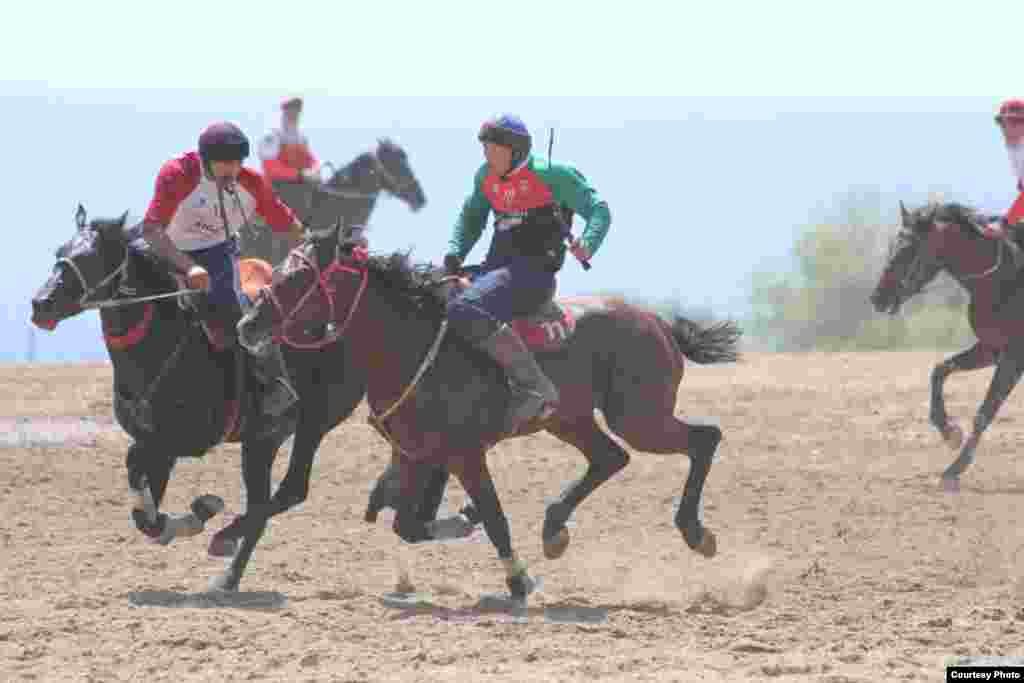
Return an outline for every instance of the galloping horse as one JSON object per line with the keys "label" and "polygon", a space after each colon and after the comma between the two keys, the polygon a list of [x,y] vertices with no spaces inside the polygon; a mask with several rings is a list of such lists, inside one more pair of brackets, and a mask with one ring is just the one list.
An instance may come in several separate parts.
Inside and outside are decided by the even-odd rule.
{"label": "galloping horse", "polygon": [[[903,303],[919,292],[944,269],[969,293],[968,320],[977,338],[975,345],[937,364],[931,372],[930,421],[953,451],[959,449],[959,455],[942,474],[942,484],[949,491],[959,490],[959,477],[973,463],[979,441],[1024,372],[1024,289],[1020,274],[1020,247],[1002,232],[988,230],[980,214],[969,207],[954,203],[932,203],[909,211],[900,203],[902,228],[896,236],[890,256],[871,299],[877,311],[895,315]],[[943,393],[945,381],[953,373],[989,367],[994,364],[996,369],[986,396],[976,414],[971,432],[965,442],[962,430],[947,414]]]}
{"label": "galloping horse", "polygon": [[[211,539],[210,555],[232,557],[229,567],[211,582],[211,588],[235,590],[269,518],[306,498],[313,455],[324,434],[350,415],[366,392],[361,368],[350,363],[342,344],[330,344],[323,356],[326,361],[315,377],[304,374],[309,362],[295,362],[308,352],[285,349],[285,359],[300,388],[300,402],[271,425],[252,421],[254,403],[241,353],[215,346],[215,335],[205,333],[200,317],[179,302],[183,292],[165,264],[159,262],[138,243],[138,227],[126,229],[125,218],[88,220],[84,209],[79,206],[74,237],[58,249],[53,273],[32,299],[34,324],[52,331],[60,321],[96,307],[100,310],[104,337],[114,371],[114,409],[119,424],[135,441],[128,449],[126,464],[136,526],[151,540],[167,545],[177,536],[192,536],[202,531],[206,522],[223,508],[223,500],[210,494],[196,498],[188,515],[167,515],[159,510],[175,461],[181,457],[200,457],[217,444],[236,440],[242,442],[242,471],[246,494],[246,511]],[[426,201],[401,147],[383,139],[374,153],[364,154],[336,173],[325,190],[346,199],[335,208],[368,213],[381,190],[394,195],[416,210]],[[287,474],[271,498],[271,466],[282,443],[298,428]],[[129,296],[119,287],[127,269],[136,275],[136,290]],[[256,274],[270,272],[266,263],[246,261],[247,271]]]}
{"label": "galloping horse", "polygon": [[[369,256],[363,250],[347,248],[336,236],[315,240],[302,258],[293,258],[238,325],[239,341],[254,353],[265,351],[275,338],[315,335],[326,327],[345,339],[347,351],[365,368],[372,422],[402,455],[401,488],[393,530],[408,543],[435,539],[445,534],[445,520],[430,522],[419,512],[426,479],[434,477],[442,465],[460,479],[505,567],[507,585],[514,598],[524,599],[535,585],[524,563],[513,554],[510,531],[485,460],[488,449],[503,438],[502,419],[510,393],[499,367],[454,336],[446,336],[439,272],[428,266],[413,267],[405,255]],[[543,530],[545,555],[558,558],[570,543],[566,521],[585,498],[628,463],[629,455],[598,426],[593,411],[600,408],[612,430],[638,450],[667,454],[688,453],[691,463],[675,521],[689,547],[709,557],[716,553],[715,535],[702,522],[702,491],[722,434],[718,426],[688,424],[673,415],[685,357],[703,364],[736,360],[739,331],[731,322],[703,328],[679,316],[671,323],[651,311],[610,298],[563,300],[538,321],[515,321],[562,394],[559,409],[546,423],[532,425],[520,434],[544,429],[580,450],[589,462],[587,472],[547,508]],[[309,356],[306,360],[322,368],[331,359]]]}

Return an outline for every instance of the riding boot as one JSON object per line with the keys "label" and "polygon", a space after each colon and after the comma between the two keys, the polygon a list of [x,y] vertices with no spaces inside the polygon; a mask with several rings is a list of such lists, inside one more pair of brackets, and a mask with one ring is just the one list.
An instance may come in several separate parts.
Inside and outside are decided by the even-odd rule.
{"label": "riding boot", "polygon": [[476,345],[499,363],[506,373],[512,393],[511,400],[505,420],[505,435],[515,434],[519,428],[534,418],[545,419],[556,410],[559,399],[559,393],[557,388],[541,369],[533,355],[515,330],[504,323],[496,332]]}
{"label": "riding boot", "polygon": [[253,356],[253,369],[263,387],[260,410],[265,415],[272,417],[278,417],[284,414],[298,399],[298,395],[290,381],[281,351],[279,346],[275,344],[266,356],[259,357]]}

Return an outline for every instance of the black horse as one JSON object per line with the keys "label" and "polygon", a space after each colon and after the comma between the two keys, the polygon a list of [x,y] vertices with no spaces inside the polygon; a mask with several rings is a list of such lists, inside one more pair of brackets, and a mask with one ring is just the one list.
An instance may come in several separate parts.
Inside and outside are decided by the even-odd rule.
{"label": "black horse", "polygon": [[[151,540],[165,545],[178,536],[192,536],[202,531],[206,522],[223,508],[223,500],[211,494],[198,497],[187,515],[169,515],[159,510],[176,460],[181,457],[200,457],[220,442],[242,442],[242,470],[247,499],[246,511],[212,538],[209,553],[233,558],[228,568],[211,582],[211,588],[235,590],[270,517],[304,500],[308,493],[311,462],[323,435],[350,415],[365,393],[365,377],[348,359],[342,344],[328,343],[317,354],[329,353],[332,360],[310,374],[307,362],[296,362],[296,357],[310,352],[286,349],[285,357],[300,394],[300,402],[273,424],[258,424],[246,358],[238,348],[217,349],[204,330],[200,316],[180,302],[182,291],[167,267],[138,245],[138,228],[126,228],[126,217],[88,220],[84,208],[78,207],[75,235],[57,250],[53,273],[32,299],[34,325],[52,331],[60,321],[92,308],[99,308],[106,343],[114,371],[114,407],[117,420],[133,440],[126,457],[129,486],[134,496],[132,514],[137,527]],[[383,139],[374,153],[364,154],[336,173],[323,189],[334,197],[333,209],[367,217],[381,191],[393,194],[416,211],[425,204],[424,194],[400,146]],[[294,432],[296,436],[288,472],[271,498],[271,466],[282,443]],[[131,270],[135,287],[130,296],[120,290],[125,272]]]}

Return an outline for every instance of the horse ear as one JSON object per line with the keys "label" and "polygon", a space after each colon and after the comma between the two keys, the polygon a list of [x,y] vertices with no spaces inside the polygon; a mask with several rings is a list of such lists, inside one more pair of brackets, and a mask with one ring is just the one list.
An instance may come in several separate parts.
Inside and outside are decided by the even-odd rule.
{"label": "horse ear", "polygon": [[87,223],[87,216],[86,211],[81,203],[79,203],[75,214],[75,222],[78,229],[84,229]]}
{"label": "horse ear", "polygon": [[901,215],[901,224],[908,227],[911,222],[911,217],[904,204],[900,199],[899,204]]}

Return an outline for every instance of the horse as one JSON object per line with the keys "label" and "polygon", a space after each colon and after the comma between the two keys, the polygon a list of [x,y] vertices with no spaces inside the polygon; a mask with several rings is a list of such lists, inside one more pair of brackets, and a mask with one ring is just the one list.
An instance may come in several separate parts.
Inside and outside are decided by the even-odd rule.
{"label": "horse", "polygon": [[[971,347],[945,359],[931,370],[929,420],[947,445],[960,454],[943,472],[941,480],[944,490],[958,491],[960,478],[973,462],[981,438],[1024,372],[1024,293],[1020,276],[1021,248],[1003,232],[988,228],[983,216],[971,207],[956,203],[930,203],[910,211],[900,202],[901,226],[893,241],[888,260],[870,299],[877,312],[896,315],[905,302],[919,292],[941,272],[946,270],[969,295],[968,320],[977,340]],[[994,363],[996,368],[985,398],[976,413],[971,432],[965,441],[963,431],[947,414],[944,397],[944,383],[951,374],[991,367]]]}
{"label": "horse", "polygon": [[[459,339],[447,336],[440,270],[429,264],[413,264],[406,253],[375,255],[327,237],[312,244],[312,254],[291,261],[238,324],[239,342],[258,355],[278,339],[305,334],[319,325],[345,337],[348,352],[365,369],[371,422],[401,455],[400,489],[393,529],[402,540],[413,543],[449,537],[451,520],[426,521],[420,513],[425,480],[435,477],[441,465],[460,480],[504,566],[507,586],[514,600],[525,600],[536,585],[525,564],[513,551],[510,530],[485,459],[489,448],[510,435],[502,434],[504,410],[510,395],[505,378],[495,363]],[[673,415],[685,358],[702,364],[736,361],[740,329],[730,321],[704,327],[676,315],[671,321],[650,310],[608,296],[553,300],[545,314],[515,322],[562,393],[559,408],[546,422],[527,425],[516,436],[545,430],[580,450],[589,463],[586,472],[546,508],[542,537],[546,557],[561,557],[570,541],[566,523],[578,505],[629,462],[630,455],[598,425],[593,411],[600,408],[610,429],[637,450],[666,454],[687,453],[691,464],[674,521],[687,545],[707,558],[716,555],[716,535],[703,524],[703,489],[723,433],[717,425],[682,421]],[[456,524],[456,535],[467,535],[472,528]],[[319,366],[326,361],[311,355],[307,360]]]}
{"label": "horse", "polygon": [[[317,351],[284,349],[286,363],[301,387],[298,404],[271,425],[252,421],[254,402],[241,352],[217,347],[217,338],[194,310],[179,301],[184,292],[165,264],[159,262],[138,242],[139,227],[126,227],[127,212],[119,218],[89,219],[83,207],[77,207],[75,235],[57,250],[53,272],[32,299],[32,322],[39,327],[52,331],[63,320],[98,307],[107,349],[114,371],[114,413],[120,425],[133,439],[125,460],[132,499],[132,516],[137,528],[151,541],[166,545],[179,536],[196,536],[225,505],[219,497],[207,494],[194,499],[189,513],[171,516],[159,510],[177,458],[202,456],[219,443],[240,442],[247,510],[214,535],[209,545],[210,556],[232,558],[228,568],[210,582],[210,589],[237,590],[249,559],[270,518],[307,498],[312,459],[323,435],[349,416],[366,393],[360,369],[349,361],[342,343],[332,343]],[[394,195],[416,211],[425,204],[425,196],[400,146],[381,140],[375,153],[364,154],[338,171],[326,185],[328,191],[345,193],[345,203],[335,204],[338,210],[350,209],[367,217],[381,191]],[[287,473],[271,498],[271,467],[281,445],[294,432],[295,439]],[[267,282],[269,265],[250,259],[241,263],[257,285]],[[312,352],[332,358],[312,376],[303,373],[309,361],[295,362]],[[135,274],[135,292],[120,291],[126,270]]]}
{"label": "horse", "polygon": [[[415,176],[410,173],[406,151],[388,138],[381,138],[375,151],[362,153],[340,169],[328,161],[322,165],[333,170],[327,182],[274,183],[275,192],[300,218],[309,231],[318,233],[334,229],[340,220],[343,234],[348,235],[366,229],[382,190],[393,196],[406,196],[410,207],[417,210],[425,204],[426,200]],[[259,230],[248,229],[242,232],[241,249],[244,256],[257,256],[277,265],[291,250],[286,240],[268,229]]]}

